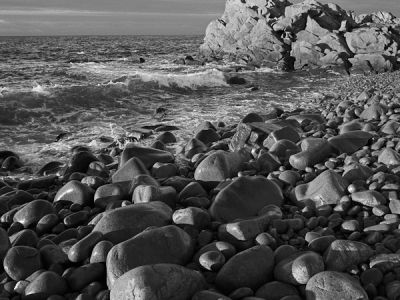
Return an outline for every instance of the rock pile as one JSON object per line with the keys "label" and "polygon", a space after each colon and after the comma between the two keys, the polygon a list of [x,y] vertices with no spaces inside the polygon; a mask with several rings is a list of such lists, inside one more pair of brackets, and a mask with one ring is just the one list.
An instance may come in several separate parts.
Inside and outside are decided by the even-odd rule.
{"label": "rock pile", "polygon": [[[0,260],[0,299],[106,299],[179,300],[228,299],[239,300],[262,299],[285,300],[308,299],[398,299],[400,295],[400,135],[400,93],[393,92],[366,91],[355,97],[321,105],[314,111],[272,109],[268,114],[252,113],[244,117],[239,124],[205,123],[197,129],[192,138],[177,154],[133,143],[120,150],[117,146],[107,153],[93,153],[85,147],[78,148],[61,175],[49,175],[30,180],[17,181],[6,177],[0,181]],[[165,143],[176,142],[174,133],[159,133]]]}
{"label": "rock pile", "polygon": [[347,12],[335,4],[322,4],[314,0],[306,0],[302,3],[292,4],[286,0],[227,0],[225,11],[219,19],[210,23],[206,31],[204,42],[200,49],[202,56],[209,60],[227,58],[234,61],[259,66],[277,67],[284,70],[301,69],[305,67],[340,66],[353,73],[376,72],[390,71],[399,67],[400,63],[400,19],[387,12],[381,12],[356,16],[352,12]]}

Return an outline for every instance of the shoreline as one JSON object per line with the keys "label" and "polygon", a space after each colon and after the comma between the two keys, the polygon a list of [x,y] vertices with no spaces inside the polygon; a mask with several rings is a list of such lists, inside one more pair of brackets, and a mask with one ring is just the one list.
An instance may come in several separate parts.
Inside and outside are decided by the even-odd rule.
{"label": "shoreline", "polygon": [[[399,232],[400,218],[400,139],[398,133],[400,124],[400,72],[398,72],[353,77],[336,84],[337,95],[329,94],[314,101],[308,110],[285,111],[273,107],[265,114],[251,113],[243,117],[239,124],[215,124],[204,122],[176,155],[164,150],[177,140],[172,127],[155,128],[155,138],[151,149],[132,142],[124,149],[112,148],[103,153],[92,153],[83,145],[75,148],[66,168],[56,164],[48,167],[48,176],[27,180],[1,179],[0,184],[0,256],[5,271],[0,273],[0,297],[31,297],[59,299],[128,299],[134,289],[138,296],[163,300],[173,296],[177,299],[259,299],[325,299],[329,297],[363,299],[394,299],[400,294],[398,270],[400,258]],[[1,160],[8,160],[7,166],[18,166],[18,159],[2,151]],[[56,172],[63,172],[64,177],[56,176]]]}

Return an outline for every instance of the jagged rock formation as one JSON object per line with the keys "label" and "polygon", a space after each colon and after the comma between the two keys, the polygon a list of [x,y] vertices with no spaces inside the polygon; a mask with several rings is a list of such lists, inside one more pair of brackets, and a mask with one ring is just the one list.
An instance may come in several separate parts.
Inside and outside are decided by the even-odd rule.
{"label": "jagged rock formation", "polygon": [[286,0],[227,0],[225,11],[221,18],[210,23],[206,31],[204,42],[200,49],[200,53],[207,59],[220,59],[225,58],[234,61],[279,68],[286,70],[317,66],[343,66],[347,70],[363,72],[381,72],[388,71],[398,68],[400,61],[400,19],[387,12],[381,12],[356,16],[352,13],[344,10],[335,4],[322,4],[314,0],[307,0],[298,4],[292,4]]}

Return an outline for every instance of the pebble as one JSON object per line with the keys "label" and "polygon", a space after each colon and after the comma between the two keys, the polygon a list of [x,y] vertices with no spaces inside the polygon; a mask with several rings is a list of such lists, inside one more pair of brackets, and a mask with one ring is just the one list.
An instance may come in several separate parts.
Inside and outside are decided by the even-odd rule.
{"label": "pebble", "polygon": [[225,262],[225,258],[223,254],[221,252],[217,251],[208,251],[199,256],[199,264],[204,268],[207,270],[217,272],[223,266]]}
{"label": "pebble", "polygon": [[28,285],[25,289],[24,294],[25,296],[29,296],[33,297],[35,296],[42,297],[54,295],[64,295],[68,290],[67,281],[59,275],[53,272],[49,271],[45,271],[38,276],[32,281]]}
{"label": "pebble", "polygon": [[114,246],[112,242],[103,240],[103,241],[98,242],[93,248],[90,258],[90,263],[102,262],[106,262],[106,260],[108,253],[111,249]]}

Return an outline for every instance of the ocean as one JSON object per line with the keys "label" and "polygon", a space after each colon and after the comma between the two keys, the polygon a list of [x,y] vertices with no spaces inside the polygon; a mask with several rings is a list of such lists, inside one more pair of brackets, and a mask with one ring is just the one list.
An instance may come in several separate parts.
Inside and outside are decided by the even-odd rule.
{"label": "ocean", "polygon": [[[286,73],[267,68],[240,71],[237,64],[225,62],[208,63],[204,65],[182,65],[175,61],[188,55],[196,55],[203,36],[68,36],[63,37],[0,37],[0,150],[9,150],[17,152],[28,167],[33,170],[50,161],[66,161],[70,155],[70,149],[77,145],[86,145],[95,150],[106,147],[114,140],[131,136],[133,131],[139,127],[160,124],[174,125],[181,129],[175,133],[179,141],[174,147],[185,144],[197,126],[205,121],[222,121],[228,124],[236,123],[248,112],[266,113],[273,105],[284,109],[307,108],[313,100],[324,97],[342,75],[324,70],[313,73],[306,71]],[[236,85],[227,83],[229,78],[236,76],[246,79],[246,84]]]}

